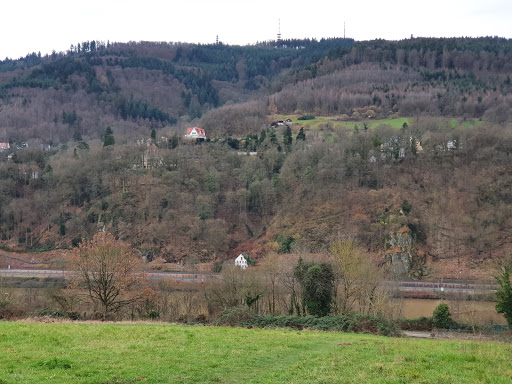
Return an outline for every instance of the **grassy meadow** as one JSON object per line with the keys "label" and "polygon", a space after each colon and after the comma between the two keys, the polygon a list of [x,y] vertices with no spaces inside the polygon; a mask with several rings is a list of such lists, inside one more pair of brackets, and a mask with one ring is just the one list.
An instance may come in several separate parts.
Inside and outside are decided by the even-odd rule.
{"label": "grassy meadow", "polygon": [[316,117],[312,120],[298,120],[299,115],[276,115],[272,120],[280,120],[291,119],[294,126],[298,124],[309,130],[315,130],[328,127],[328,126],[333,129],[347,129],[352,130],[356,124],[362,131],[364,123],[368,124],[369,129],[373,129],[381,125],[387,125],[395,129],[401,129],[404,123],[410,124],[413,120],[413,118],[402,117],[400,118],[378,119],[363,119],[359,121],[338,121],[336,116],[322,117],[323,116]]}
{"label": "grassy meadow", "polygon": [[0,383],[265,383],[512,383],[512,345],[505,343],[447,340],[391,338],[366,335],[302,331],[223,328],[158,324],[27,323],[15,322],[0,322]]}
{"label": "grassy meadow", "polygon": [[[298,120],[299,115],[276,115],[272,120],[280,120],[291,119],[294,126],[302,126],[307,130],[318,130],[328,128],[335,130],[353,130],[356,124],[361,131],[365,123],[367,124],[369,129],[374,129],[382,125],[386,125],[394,129],[398,129],[402,128],[404,123],[410,125],[414,122],[414,118],[407,117],[376,119],[362,119],[358,121],[343,121],[337,120],[338,116],[321,117],[323,116],[316,117],[312,120]],[[476,119],[462,120],[444,118],[440,120],[453,129],[460,127],[469,127],[481,125],[484,123]]]}

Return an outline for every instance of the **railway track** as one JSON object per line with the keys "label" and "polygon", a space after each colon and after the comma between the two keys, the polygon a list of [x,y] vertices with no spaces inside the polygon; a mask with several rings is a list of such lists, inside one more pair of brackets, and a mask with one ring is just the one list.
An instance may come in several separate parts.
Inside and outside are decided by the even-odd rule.
{"label": "railway track", "polygon": [[[488,283],[466,282],[450,282],[402,281],[387,281],[386,283],[392,286],[396,286],[400,291],[460,292],[467,293],[490,293],[494,292],[499,288],[496,284]],[[9,277],[24,277],[28,278],[32,277],[47,278],[53,277],[58,278],[68,278],[74,275],[74,272],[70,271],[46,269],[0,269],[0,276]],[[189,281],[202,282],[211,279],[220,279],[222,275],[218,274],[191,273],[185,272],[167,272],[149,271],[143,273],[151,280],[159,280],[168,279],[180,281]]]}

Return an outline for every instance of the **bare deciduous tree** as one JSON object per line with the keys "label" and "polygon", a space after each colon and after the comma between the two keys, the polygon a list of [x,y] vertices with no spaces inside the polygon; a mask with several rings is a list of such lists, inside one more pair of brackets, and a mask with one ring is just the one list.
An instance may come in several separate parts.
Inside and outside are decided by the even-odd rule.
{"label": "bare deciduous tree", "polygon": [[144,276],[139,272],[141,261],[130,246],[118,240],[111,233],[96,233],[92,240],[84,240],[74,252],[71,267],[76,274],[75,284],[85,286],[90,300],[101,307],[101,314],[103,321],[119,312],[122,308],[139,300],[144,291],[141,286],[144,282]]}
{"label": "bare deciduous tree", "polygon": [[391,288],[384,283],[384,277],[383,272],[357,244],[352,240],[338,240],[331,247],[331,256],[333,257],[334,269],[337,285],[335,303],[335,312],[345,314],[354,311],[365,314],[394,316],[400,312],[399,301],[391,301],[392,295]]}

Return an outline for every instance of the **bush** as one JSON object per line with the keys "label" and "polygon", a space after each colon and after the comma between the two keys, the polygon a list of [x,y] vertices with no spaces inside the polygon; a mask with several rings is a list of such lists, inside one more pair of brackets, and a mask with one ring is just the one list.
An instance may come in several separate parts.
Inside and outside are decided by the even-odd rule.
{"label": "bush", "polygon": [[213,273],[220,273],[222,270],[223,262],[221,261],[218,261],[214,262],[212,270]]}
{"label": "bush", "polygon": [[403,200],[402,205],[401,203],[401,208],[402,210],[406,215],[409,214],[412,208],[412,207],[408,201],[407,200]]}
{"label": "bush", "polygon": [[0,301],[0,320],[10,320],[19,319],[25,317],[26,313],[25,310],[18,306],[8,302],[4,301]]}
{"label": "bush", "polygon": [[510,281],[511,268],[509,264],[502,267],[499,275],[495,277],[496,281],[500,285],[500,289],[496,291],[496,300],[497,298],[496,311],[499,313],[503,313],[509,327],[512,328],[512,287]]}
{"label": "bush", "polygon": [[276,240],[280,245],[280,247],[278,251],[280,253],[289,253],[294,242],[294,238],[292,236],[288,235],[278,235],[276,239]]}
{"label": "bush", "polygon": [[288,328],[296,330],[300,330],[307,329],[311,330],[376,334],[388,336],[400,336],[400,330],[396,323],[374,316],[356,314],[343,316],[327,316],[323,317],[309,316],[302,317],[298,316],[263,316],[254,314],[244,307],[238,307],[224,311],[214,324],[219,325],[235,326],[247,328]]}
{"label": "bush", "polygon": [[428,317],[420,317],[422,318],[414,319],[407,319],[401,320],[400,324],[400,328],[403,330],[427,331],[431,331],[433,327],[432,321],[432,317],[426,318]]}
{"label": "bush", "polygon": [[439,328],[448,328],[454,323],[451,317],[451,313],[447,304],[441,302],[435,309],[433,313],[432,322],[434,327]]}
{"label": "bush", "polygon": [[67,318],[73,320],[78,320],[80,317],[79,313],[60,310],[56,310],[49,308],[43,308],[39,310],[34,314],[34,315],[38,317],[43,317],[43,316],[55,318]]}
{"label": "bush", "polygon": [[255,316],[248,308],[244,306],[239,306],[241,307],[237,307],[224,310],[219,317],[214,323],[214,325],[239,326],[244,322],[248,321],[250,319]]}
{"label": "bush", "polygon": [[156,310],[151,310],[148,312],[148,316],[151,320],[155,320],[160,317],[159,311],[158,313]]}
{"label": "bush", "polygon": [[299,117],[298,116],[298,120],[311,120],[315,119],[315,116],[310,114],[306,114],[304,115],[303,115]]}

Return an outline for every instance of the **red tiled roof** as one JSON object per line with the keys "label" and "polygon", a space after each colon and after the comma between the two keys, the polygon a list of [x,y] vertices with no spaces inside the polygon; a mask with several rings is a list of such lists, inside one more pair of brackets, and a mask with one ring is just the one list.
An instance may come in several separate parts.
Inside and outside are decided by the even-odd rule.
{"label": "red tiled roof", "polygon": [[206,138],[205,132],[204,129],[203,129],[196,127],[189,127],[191,128],[187,128],[187,131],[186,136],[192,136],[200,138]]}

